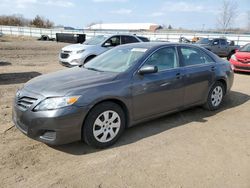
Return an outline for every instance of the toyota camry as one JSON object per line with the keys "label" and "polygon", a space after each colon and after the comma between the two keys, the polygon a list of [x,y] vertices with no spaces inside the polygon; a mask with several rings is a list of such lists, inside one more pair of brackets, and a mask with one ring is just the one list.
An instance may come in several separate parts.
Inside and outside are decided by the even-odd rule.
{"label": "toyota camry", "polygon": [[60,71],[37,77],[29,81],[16,93],[13,109],[13,120],[17,128],[27,136],[50,145],[57,145],[82,140],[93,147],[102,148],[110,146],[116,142],[126,128],[145,121],[194,106],[201,105],[210,110],[216,110],[220,108],[224,97],[229,91],[233,83],[233,72],[229,62],[222,59],[204,48],[188,44],[162,43],[150,43],[146,42],[123,45],[106,52],[88,62],[83,66]]}

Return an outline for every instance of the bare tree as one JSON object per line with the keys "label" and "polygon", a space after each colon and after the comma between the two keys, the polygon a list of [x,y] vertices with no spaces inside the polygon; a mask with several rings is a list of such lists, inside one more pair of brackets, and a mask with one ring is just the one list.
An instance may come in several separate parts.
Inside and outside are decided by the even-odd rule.
{"label": "bare tree", "polygon": [[221,8],[219,13],[218,20],[217,19],[219,26],[223,32],[224,33],[231,27],[237,15],[237,11],[238,5],[236,1],[230,0],[224,0]]}

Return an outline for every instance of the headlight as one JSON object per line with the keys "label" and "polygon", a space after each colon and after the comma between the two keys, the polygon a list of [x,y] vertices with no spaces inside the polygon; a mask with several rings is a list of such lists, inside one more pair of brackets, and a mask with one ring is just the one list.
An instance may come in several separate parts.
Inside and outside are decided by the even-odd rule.
{"label": "headlight", "polygon": [[232,60],[237,61],[237,59],[234,53],[231,57]]}
{"label": "headlight", "polygon": [[86,50],[80,50],[76,52],[78,54],[82,53]]}
{"label": "headlight", "polygon": [[34,109],[34,111],[38,111],[51,110],[57,109],[72,105],[78,100],[80,96],[72,96],[68,97],[58,97],[48,98],[39,103]]}

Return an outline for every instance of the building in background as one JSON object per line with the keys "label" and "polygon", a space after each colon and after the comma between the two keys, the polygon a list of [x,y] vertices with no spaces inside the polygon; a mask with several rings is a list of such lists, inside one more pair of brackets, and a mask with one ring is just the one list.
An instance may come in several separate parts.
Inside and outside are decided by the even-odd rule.
{"label": "building in background", "polygon": [[150,31],[155,32],[157,30],[162,28],[163,27],[158,24],[152,23],[102,23],[98,24],[94,24],[84,29],[91,30],[108,30],[131,31]]}

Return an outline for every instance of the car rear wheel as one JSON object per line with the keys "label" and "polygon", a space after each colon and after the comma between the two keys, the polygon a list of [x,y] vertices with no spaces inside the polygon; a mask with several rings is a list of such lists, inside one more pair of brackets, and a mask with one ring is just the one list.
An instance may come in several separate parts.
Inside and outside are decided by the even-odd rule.
{"label": "car rear wheel", "polygon": [[209,92],[206,104],[205,105],[205,106],[207,109],[212,111],[215,110],[219,109],[221,105],[224,98],[225,92],[225,86],[220,82],[216,82],[212,87]]}
{"label": "car rear wheel", "polygon": [[115,103],[111,102],[106,102],[99,104],[92,109],[88,115],[85,122],[83,129],[83,136],[84,140],[87,144],[97,148],[104,148],[114,144],[121,135],[124,130],[125,126],[125,116],[123,111],[121,107]]}

